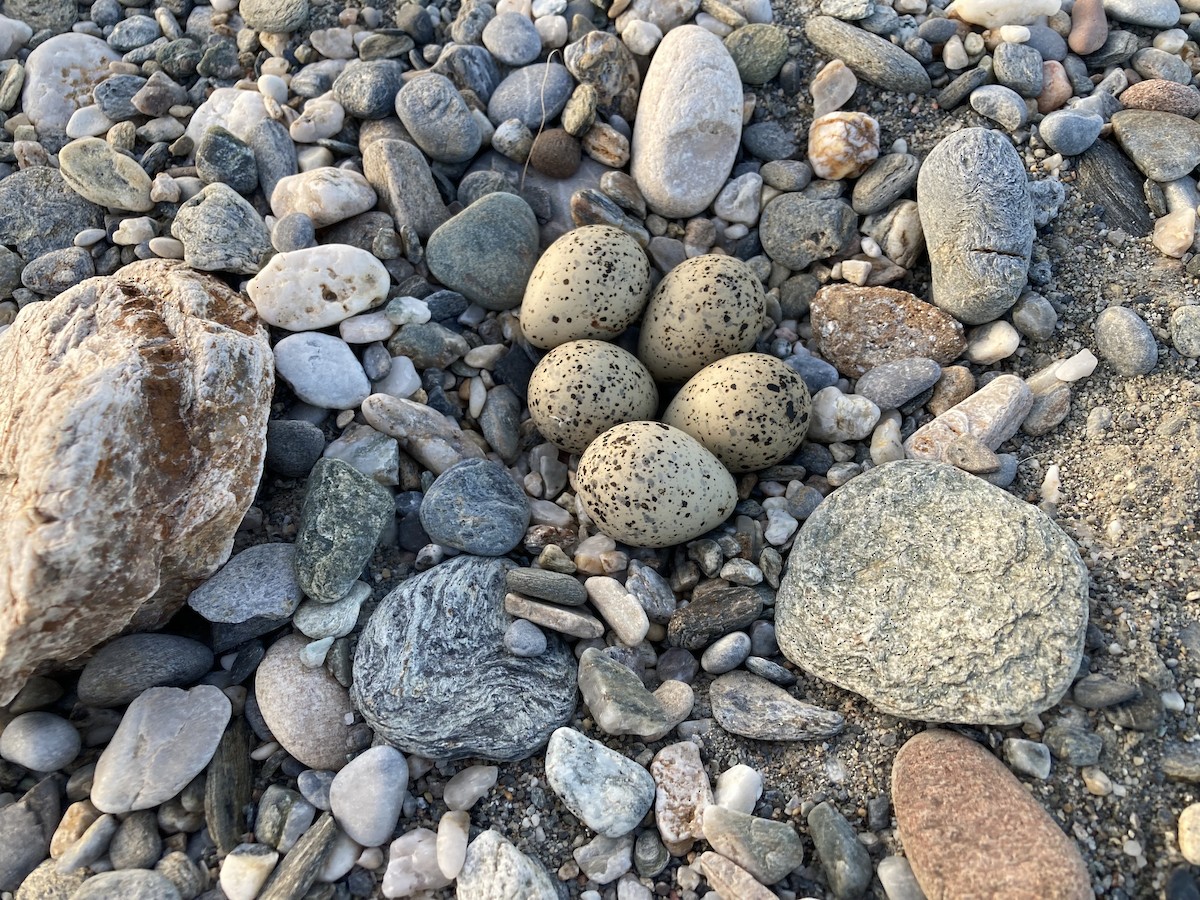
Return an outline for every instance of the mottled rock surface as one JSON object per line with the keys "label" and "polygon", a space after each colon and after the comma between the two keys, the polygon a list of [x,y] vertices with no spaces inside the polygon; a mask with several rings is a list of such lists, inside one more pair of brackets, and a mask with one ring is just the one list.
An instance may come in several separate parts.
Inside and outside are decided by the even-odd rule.
{"label": "mottled rock surface", "polygon": [[884,464],[854,479],[828,498],[806,522],[795,541],[776,602],[776,634],[784,655],[811,674],[860,694],[885,713],[929,721],[1018,724],[1054,705],[1067,690],[1080,662],[1088,613],[1088,572],[1072,542],[1038,509],[953,467],[938,463],[903,461]]}
{"label": "mottled rock surface", "polygon": [[512,619],[504,612],[505,573],[512,566],[504,560],[459,556],[401,584],[382,601],[361,636],[354,663],[353,699],[370,726],[404,752],[443,760],[476,756],[494,760],[520,760],[542,749],[554,729],[569,720],[575,708],[576,665],[570,650],[557,637],[549,636],[547,652],[535,658],[514,657],[504,648],[503,637]]}
{"label": "mottled rock surface", "polygon": [[0,362],[9,385],[0,401],[0,516],[7,551],[0,569],[0,702],[7,702],[38,664],[70,660],[126,627],[153,628],[174,611],[193,588],[229,557],[234,533],[253,498],[262,469],[266,422],[274,380],[267,337],[244,298],[213,278],[196,274],[177,263],[158,260],[134,263],[113,276],[88,280],[51,301],[28,306],[0,339]]}

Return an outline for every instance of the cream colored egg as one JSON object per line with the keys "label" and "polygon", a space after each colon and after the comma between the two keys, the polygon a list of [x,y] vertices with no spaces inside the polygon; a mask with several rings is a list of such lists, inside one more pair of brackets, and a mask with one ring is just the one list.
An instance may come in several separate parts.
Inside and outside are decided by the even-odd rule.
{"label": "cream colored egg", "polygon": [[602,532],[614,539],[636,547],[666,547],[692,540],[720,524],[731,514],[738,499],[734,479],[720,461],[688,434],[659,422],[642,421],[618,424],[595,439],[581,457],[576,474],[576,492],[590,518]]}
{"label": "cream colored egg", "polygon": [[630,353],[610,343],[594,340],[576,340],[560,345],[549,352],[536,366],[529,382],[528,400],[531,417],[542,435],[557,446],[572,453],[582,453],[590,443],[604,431],[622,422],[649,419],[655,415],[658,404],[658,392],[652,377],[639,360]]}
{"label": "cream colored egg", "polygon": [[650,268],[646,255],[630,235],[612,226],[591,225],[575,229],[556,240],[539,259],[529,279],[519,314],[522,332],[529,343],[541,348],[552,348],[572,340],[587,339],[611,340],[636,321],[644,309],[649,289]]}
{"label": "cream colored egg", "polygon": [[807,434],[811,412],[811,399],[803,379],[779,359],[762,353],[743,353],[712,363],[693,376],[669,404],[662,421],[691,435],[734,473],[757,471],[784,460],[796,450]]}
{"label": "cream colored egg", "polygon": [[766,299],[760,282],[745,263],[733,257],[717,255],[703,255],[688,259],[670,271],[659,284],[646,307],[639,338],[638,355],[656,379],[666,382],[684,382],[708,364],[732,354],[745,352],[753,347],[764,325],[766,312]]}

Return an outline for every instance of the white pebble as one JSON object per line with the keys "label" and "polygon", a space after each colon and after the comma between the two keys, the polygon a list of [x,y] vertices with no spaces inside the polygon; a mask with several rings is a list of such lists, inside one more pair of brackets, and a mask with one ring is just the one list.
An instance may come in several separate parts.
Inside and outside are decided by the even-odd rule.
{"label": "white pebble", "polygon": [[345,833],[339,833],[325,857],[317,876],[317,881],[323,883],[332,883],[338,881],[350,872],[362,850],[361,846]]}
{"label": "white pebble", "polygon": [[384,862],[384,855],[382,849],[378,847],[369,847],[362,852],[356,861],[357,865],[368,870],[375,870],[382,866]]}
{"label": "white pebble", "polygon": [[230,852],[221,863],[219,883],[221,889],[229,900],[254,900],[274,869],[280,854],[267,845],[259,843],[245,843],[239,845]]}
{"label": "white pebble", "polygon": [[544,49],[559,49],[566,45],[569,34],[569,25],[565,17],[558,15],[549,15],[537,19],[534,24],[541,40],[541,44]]}
{"label": "white pebble", "polygon": [[1188,40],[1188,33],[1182,29],[1174,28],[1160,33],[1154,37],[1153,42],[1154,47],[1170,54],[1177,54],[1181,51]]}
{"label": "white pebble", "polygon": [[1020,343],[1020,333],[1008,322],[1002,319],[973,328],[969,333],[966,357],[972,362],[984,365],[991,364],[1007,358],[1017,351]]}
{"label": "white pebble", "polygon": [[1044,502],[1057,505],[1061,498],[1061,488],[1060,469],[1056,463],[1048,466],[1040,488],[1041,495]]}
{"label": "white pebble", "polygon": [[649,621],[646,613],[640,602],[616,579],[605,576],[594,576],[587,579],[584,584],[588,597],[600,615],[609,625],[623,644],[630,647],[637,646],[645,637],[649,628]]}
{"label": "white pebble", "polygon": [[69,138],[76,139],[86,137],[97,137],[105,134],[115,123],[110,119],[95,105],[89,105],[77,109],[71,116],[66,126],[66,134]]}
{"label": "white pebble", "polygon": [[962,41],[957,35],[953,35],[943,47],[942,60],[947,69],[955,71],[965,68],[971,63]]}
{"label": "white pebble", "polygon": [[475,765],[467,768],[456,774],[445,786],[442,798],[450,810],[468,810],[495,785],[498,777],[498,766]]}
{"label": "white pebble", "polygon": [[389,849],[389,863],[382,882],[382,893],[385,898],[408,897],[420,891],[436,890],[449,885],[451,881],[443,876],[438,866],[436,847],[437,838],[434,832],[425,828],[418,828],[408,832],[392,843]]}
{"label": "white pebble", "polygon": [[744,764],[737,764],[724,772],[718,777],[715,792],[715,803],[727,809],[752,815],[756,803],[762,794],[763,786],[762,776],[758,771]]}
{"label": "white pebble", "polygon": [[663,33],[657,26],[652,23],[641,20],[632,20],[625,28],[621,36],[626,46],[636,56],[649,56],[663,39]]}
{"label": "white pebble", "polygon": [[375,393],[382,393],[403,399],[411,397],[421,386],[420,378],[411,359],[403,356],[392,357],[390,370],[384,378],[373,383],[373,389]]}
{"label": "white pebble", "polygon": [[174,238],[160,236],[149,240],[148,247],[155,256],[165,259],[184,259],[185,253],[185,248],[182,242]]}
{"label": "white pebble", "polygon": [[464,863],[469,836],[470,818],[466,810],[446,812],[439,821],[436,843],[437,862],[440,872],[448,879],[453,879],[457,877]]}
{"label": "white pebble", "polygon": [[871,433],[880,417],[880,410],[872,401],[858,395],[846,395],[834,385],[818,391],[813,399],[812,418],[808,435],[809,440],[825,443],[840,441],[862,440]]}
{"label": "white pebble", "polygon": [[482,378],[477,376],[469,379],[468,408],[468,412],[471,418],[478,419],[482,412],[486,402],[487,396],[487,390]]}
{"label": "white pebble", "polygon": [[93,245],[104,238],[106,234],[105,230],[101,228],[92,228],[81,230],[76,236],[73,242],[75,247],[85,248]]}
{"label": "white pebble", "polygon": [[1030,32],[1027,27],[1019,25],[1004,25],[999,30],[999,34],[1001,41],[1009,43],[1026,43],[1030,38]]}
{"label": "white pebble", "polygon": [[1090,350],[1084,349],[1060,363],[1054,371],[1054,377],[1063,382],[1074,382],[1090,376],[1098,364],[1098,360]]}
{"label": "white pebble", "polygon": [[389,340],[399,327],[389,319],[382,310],[369,313],[362,314],[343,320],[339,325],[339,334],[342,340],[349,344],[363,344]]}
{"label": "white pebble", "polygon": [[388,304],[388,311],[392,322],[398,326],[409,324],[425,324],[431,320],[431,312],[424,300],[409,296],[403,296],[391,300]]}

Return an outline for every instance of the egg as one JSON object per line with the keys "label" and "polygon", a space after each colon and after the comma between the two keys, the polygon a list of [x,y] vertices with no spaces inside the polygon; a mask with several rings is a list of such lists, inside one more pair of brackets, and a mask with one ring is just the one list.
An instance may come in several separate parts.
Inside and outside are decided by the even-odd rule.
{"label": "egg", "polygon": [[646,256],[633,237],[617,228],[605,225],[589,225],[571,231],[556,240],[539,259],[528,281],[519,315],[522,332],[528,342],[539,348],[552,348],[572,340],[587,339],[612,340],[639,318],[646,304],[650,281],[650,267]]}
{"label": "egg", "polygon": [[671,270],[658,285],[646,308],[640,332],[637,354],[655,378],[664,382],[684,382],[707,365],[729,355],[748,351],[753,347],[764,325],[766,313],[766,298],[760,282],[747,265],[736,258],[720,255],[703,255],[688,259]]}
{"label": "egg", "polygon": [[734,473],[757,471],[784,460],[796,450],[808,431],[812,402],[805,383],[799,375],[777,358],[762,353],[745,353],[728,357],[708,365],[688,381],[667,407],[661,421],[690,434]]}
{"label": "egg", "polygon": [[618,424],[595,439],[580,458],[575,483],[578,499],[599,530],[613,539],[637,547],[665,547],[687,542],[713,529],[731,514],[738,499],[734,479],[720,461],[687,433],[660,422],[642,421]]}
{"label": "egg", "polygon": [[540,360],[533,372],[528,387],[528,401],[531,417],[542,435],[561,449],[574,453],[582,453],[591,442],[603,432],[619,423],[652,418],[657,410],[658,394],[654,381],[642,363],[632,354],[612,344],[596,340],[574,340],[556,347]]}

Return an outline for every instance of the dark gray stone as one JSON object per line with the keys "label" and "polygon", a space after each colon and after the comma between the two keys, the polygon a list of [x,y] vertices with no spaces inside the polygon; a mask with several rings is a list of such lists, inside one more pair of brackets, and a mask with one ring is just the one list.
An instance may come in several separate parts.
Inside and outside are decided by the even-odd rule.
{"label": "dark gray stone", "polygon": [[892,153],[880,157],[856,182],[852,194],[852,204],[854,211],[860,215],[866,215],[884,210],[896,200],[906,195],[916,182],[921,164],[915,156],[905,153]]}
{"label": "dark gray stone", "polygon": [[1160,764],[1162,772],[1169,780],[1193,783],[1200,783],[1200,744],[1189,744],[1173,741],[1166,744],[1163,749]]}
{"label": "dark gray stone", "polygon": [[869,853],[859,840],[853,828],[843,815],[827,801],[814,807],[807,816],[807,823],[815,845],[816,852],[831,888],[838,898],[849,898],[862,896],[870,885],[873,873],[873,867]]}
{"label": "dark gray stone", "polygon": [[882,410],[896,409],[935,384],[940,376],[942,369],[935,361],[923,358],[911,358],[883,363],[870,370],[859,379],[854,392],[868,398]]}
{"label": "dark gray stone", "polygon": [[520,760],[540,751],[554,729],[570,720],[575,708],[576,664],[570,649],[556,636],[548,636],[547,651],[534,659],[509,655],[502,642],[511,619],[503,610],[506,570],[512,566],[502,560],[462,556],[447,561],[401,584],[382,601],[361,634],[355,659],[352,698],[371,727],[401,750],[437,759],[457,759],[475,756],[495,760]]}
{"label": "dark gray stone", "polygon": [[1158,355],[1157,342],[1150,328],[1135,311],[1127,307],[1111,306],[1101,312],[1094,322],[1093,328],[1099,357],[1109,363],[1118,374],[1127,377],[1148,374],[1157,363]]}
{"label": "dark gray stone", "polygon": [[365,146],[363,153],[364,174],[379,196],[382,208],[393,215],[397,231],[410,226],[423,241],[448,219],[448,213],[435,184],[430,168],[423,154],[410,142],[392,139],[379,139]]}
{"label": "dark gray stone", "polygon": [[443,369],[464,355],[470,349],[464,338],[445,326],[435,322],[405,324],[387,343],[388,352],[395,356],[404,356],[410,359],[418,370],[425,370],[433,368]]}
{"label": "dark gray stone", "polygon": [[861,77],[886,90],[923,94],[931,89],[929,76],[921,65],[899,47],[878,36],[829,16],[816,16],[807,21],[804,33],[816,48],[830,58],[840,59]]}
{"label": "dark gray stone", "polygon": [[1192,75],[1189,64],[1179,56],[1154,47],[1146,47],[1135,53],[1132,59],[1132,65],[1136,72],[1145,79],[1159,79],[1185,85],[1191,84]]}
{"label": "dark gray stone", "polygon": [[213,666],[213,653],[205,645],[185,637],[156,633],[144,633],[118,637],[99,650],[84,667],[78,683],[79,701],[90,706],[105,708],[121,706],[129,703],[147,689],[160,686],[181,687],[196,684]]}
{"label": "dark gray stone", "polygon": [[1105,718],[1112,724],[1127,730],[1153,732],[1162,724],[1164,713],[1160,692],[1147,682],[1143,682],[1138,695],[1127,701],[1104,709]]}
{"label": "dark gray stone", "polygon": [[994,321],[1014,304],[1026,281],[1035,231],[1032,219],[1033,214],[1024,165],[1008,138],[995,130],[968,127],[943,139],[925,160],[918,178],[918,208],[932,267],[932,302],[968,325]]}
{"label": "dark gray stone", "polygon": [[1062,62],[1068,55],[1068,47],[1065,39],[1052,28],[1047,25],[1034,23],[1026,26],[1030,35],[1025,44],[1038,52],[1043,60],[1050,60]]}
{"label": "dark gray stone", "polygon": [[472,90],[484,103],[488,102],[501,80],[498,66],[494,58],[484,47],[475,45],[451,44],[444,49],[431,71],[449,78],[459,90]]}
{"label": "dark gray stone", "polygon": [[316,246],[316,238],[314,225],[310,217],[304,213],[296,212],[288,214],[277,220],[274,227],[271,231],[271,242],[277,252],[284,252]]}
{"label": "dark gray stone", "polygon": [[1074,156],[1083,153],[1095,143],[1104,124],[1104,120],[1099,116],[1068,109],[1054,111],[1046,115],[1039,124],[1039,135],[1051,149],[1066,156]]}
{"label": "dark gray stone", "polygon": [[744,128],[741,135],[742,144],[746,151],[758,159],[768,162],[788,160],[796,154],[798,147],[796,138],[792,131],[776,121],[768,121],[753,124]]}
{"label": "dark gray stone", "polygon": [[762,598],[754,589],[715,582],[716,586],[698,594],[694,592],[692,602],[674,613],[668,626],[668,640],[671,646],[692,650],[702,649],[721,636],[746,627],[758,617],[762,610]]}
{"label": "dark gray stone", "polygon": [[471,159],[480,149],[482,138],[478,123],[474,119],[469,108],[451,81],[444,76],[432,72],[408,81],[395,97],[395,109],[401,121],[419,147],[434,160],[447,163],[460,163]]}
{"label": "dark gray stone", "polygon": [[979,67],[975,67],[964,72],[953,80],[940,91],[935,100],[941,109],[949,111],[962,104],[978,88],[986,84],[992,79],[991,71]]}
{"label": "dark gray stone", "polygon": [[574,87],[574,81],[566,67],[557,63],[539,63],[514,70],[497,86],[488,102],[487,118],[496,126],[509,119],[516,118],[535,133],[544,125],[553,121],[562,111]]}
{"label": "dark gray stone", "polygon": [[520,198],[506,193],[493,193],[485,196],[439,227],[430,237],[426,249],[426,258],[431,272],[445,286],[460,293],[487,309],[502,310],[514,308],[522,302],[527,282],[539,255],[539,233],[537,221],[528,204]]}
{"label": "dark gray stone", "polygon": [[710,686],[709,695],[713,717],[724,730],[733,734],[758,740],[782,741],[821,740],[837,734],[842,730],[845,721],[840,714],[814,706],[797,699],[781,687],[749,672],[735,671],[717,677]]}
{"label": "dark gray stone", "polygon": [[439,475],[426,493],[419,510],[422,527],[434,542],[477,556],[502,556],[520,543],[529,524],[530,508],[526,494],[514,481],[502,464],[490,460],[467,459],[451,466]]}
{"label": "dark gray stone", "polygon": [[95,274],[94,261],[86,249],[75,247],[68,247],[51,251],[33,260],[22,269],[21,280],[24,287],[44,296],[56,296]]}
{"label": "dark gray stone", "polygon": [[301,511],[299,527],[295,541],[297,579],[306,596],[319,602],[333,603],[348,593],[369,559],[383,530],[394,519],[394,504],[389,490],[339,459],[323,458],[312,468]]}
{"label": "dark gray stone", "polygon": [[581,606],[588,601],[586,591],[581,582],[573,576],[543,569],[529,568],[517,568],[508,571],[506,579],[507,590],[560,605],[569,606]]}
{"label": "dark gray stone", "polygon": [[608,734],[617,735],[631,734],[650,739],[658,739],[673,725],[656,696],[647,690],[636,673],[596,648],[588,647],[579,658],[578,681],[581,694],[597,725]]}
{"label": "dark gray stone", "polygon": [[0,180],[0,209],[5,211],[0,217],[0,243],[13,247],[27,262],[50,251],[73,246],[75,235],[86,229],[104,226],[104,209],[79,195],[66,184],[58,170],[48,166],[33,166],[16,172]]}
{"label": "dark gray stone", "polygon": [[1092,674],[1084,677],[1073,686],[1073,699],[1076,704],[1087,709],[1101,709],[1135,699],[1141,694],[1140,689],[1136,684],[1117,681],[1104,675]]}
{"label": "dark gray stone", "polygon": [[201,138],[195,152],[197,173],[201,180],[207,183],[224,183],[240,194],[252,193],[259,181],[258,170],[255,152],[248,144],[224,128],[214,125],[209,127]]}
{"label": "dark gray stone", "polygon": [[306,421],[295,419],[281,419],[268,421],[266,443],[265,465],[268,469],[286,478],[301,478],[307,476],[325,449],[325,437],[320,428]]}
{"label": "dark gray stone", "polygon": [[297,173],[298,169],[295,144],[292,140],[287,128],[274,119],[267,118],[256,125],[250,136],[249,143],[252,148],[257,171],[258,181],[264,196],[269,200],[279,180]]}
{"label": "dark gray stone", "polygon": [[251,275],[257,273],[272,253],[271,237],[263,219],[248,201],[228,184],[217,182],[208,185],[180,207],[171,226],[171,234],[184,244],[184,258],[189,266],[205,271],[226,272]]}
{"label": "dark gray stone", "polygon": [[156,812],[152,810],[140,810],[129,814],[120,824],[109,845],[108,854],[114,869],[151,869],[162,855],[163,842],[158,829]]}
{"label": "dark gray stone", "polygon": [[787,193],[774,198],[763,211],[760,222],[759,235],[764,252],[774,261],[794,270],[806,269],[811,263],[842,253],[856,236],[858,221],[853,209],[841,200],[812,200],[800,193]]}
{"label": "dark gray stone", "polygon": [[1017,724],[1051,707],[1063,696],[1080,664],[1088,612],[1088,574],[1074,545],[1047,516],[1004,491],[948,465],[910,460],[883,464],[853,479],[822,502],[797,535],[777,598],[775,624],[783,655],[809,673],[862,695],[885,713],[930,721]]}
{"label": "dark gray stone", "polygon": [[1098,735],[1082,727],[1063,724],[1048,727],[1043,734],[1043,741],[1056,758],[1070,765],[1078,767],[1096,765],[1103,749],[1103,739]]}
{"label": "dark gray stone", "polygon": [[335,99],[340,102],[348,114],[361,119],[383,119],[393,114],[397,95],[404,83],[402,77],[405,67],[400,62],[389,59],[368,61],[352,61],[335,80],[332,88]]}
{"label": "dark gray stone", "polygon": [[1139,42],[1136,35],[1127,31],[1116,29],[1111,29],[1103,45],[1097,50],[1083,57],[1084,61],[1090,70],[1101,72],[1113,65],[1125,64],[1139,48]]}
{"label": "dark gray stone", "polygon": [[104,115],[115,122],[125,121],[133,118],[140,113],[133,103],[133,97],[147,83],[146,79],[139,76],[125,74],[111,76],[98,84],[93,90],[93,99]]}
{"label": "dark gray stone", "polygon": [[512,389],[505,385],[498,385],[489,392],[479,419],[480,429],[489,444],[507,464],[514,464],[520,452],[520,419],[522,411],[522,404],[520,399]]}
{"label": "dark gray stone", "polygon": [[1027,43],[1002,42],[997,46],[993,56],[993,73],[998,82],[1025,97],[1036,97],[1041,93],[1043,86],[1043,58],[1039,51]]}
{"label": "dark gray stone", "polygon": [[61,816],[62,775],[53,775],[39,782],[15,802],[0,808],[0,891],[16,891],[27,875],[49,856],[50,842]]}

